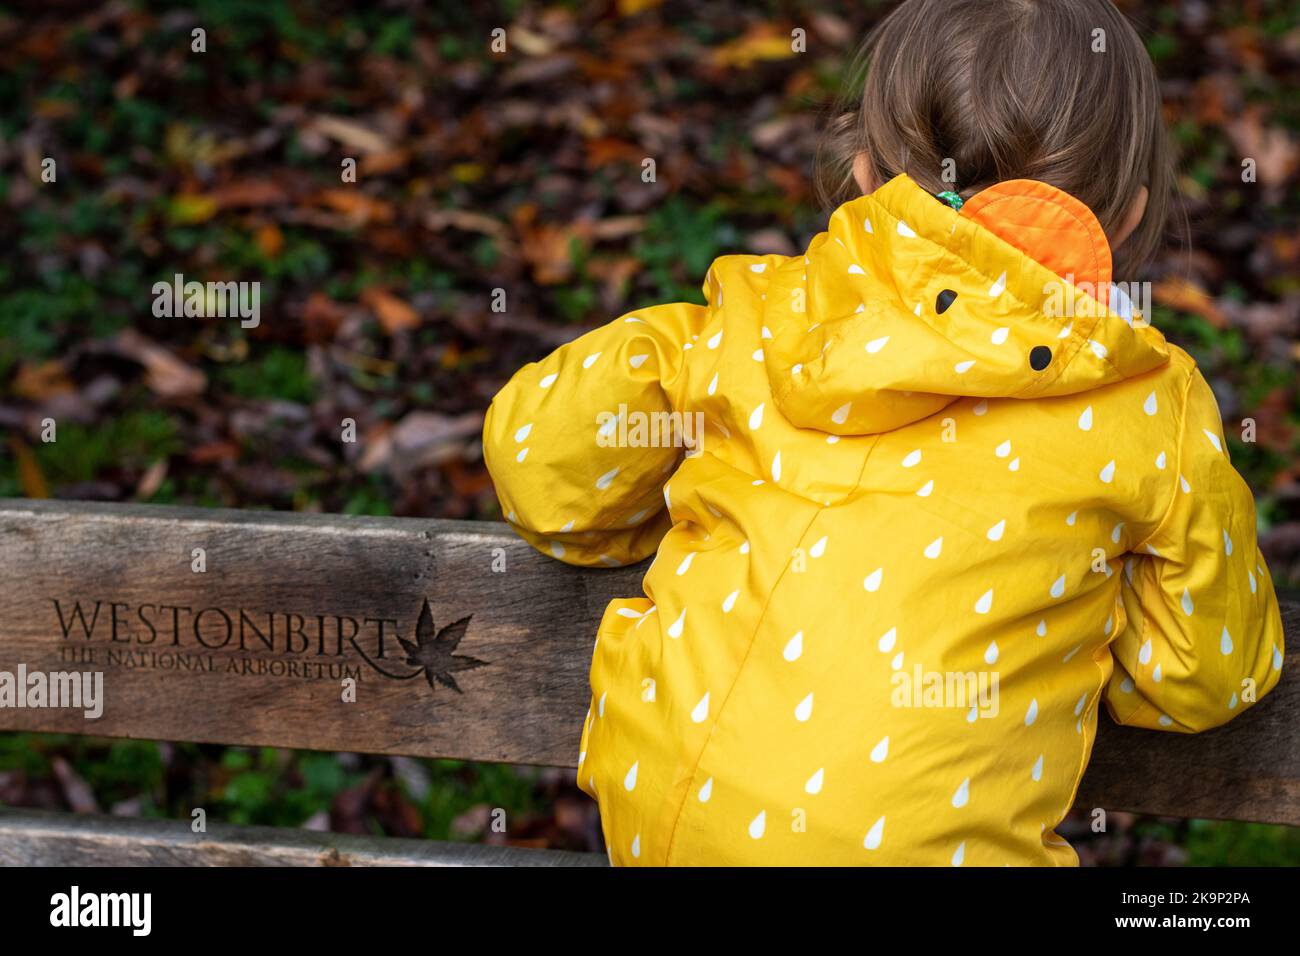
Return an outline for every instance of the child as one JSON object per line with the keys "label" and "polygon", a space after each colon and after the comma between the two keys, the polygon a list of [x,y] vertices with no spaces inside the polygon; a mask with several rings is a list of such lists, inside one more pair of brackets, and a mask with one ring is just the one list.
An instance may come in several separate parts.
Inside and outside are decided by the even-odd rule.
{"label": "child", "polygon": [[509,523],[535,547],[573,565],[628,565],[657,552],[639,597],[612,601],[600,625],[590,673],[592,701],[580,744],[578,783],[597,800],[614,864],[1076,865],[1077,855],[1057,834],[1088,761],[1101,702],[1119,724],[1194,734],[1239,715],[1277,684],[1283,652],[1279,607],[1256,543],[1254,501],[1228,459],[1216,399],[1191,358],[1110,292],[1113,250],[1128,270],[1145,260],[1160,240],[1172,189],[1156,77],[1137,34],[1107,0],[909,0],[869,37],[861,99],[832,129],[829,160],[861,194],[844,202],[802,256],[723,256],[703,284],[708,305],[672,304],[638,310],[522,369],[495,398],[485,423],[484,452]]}

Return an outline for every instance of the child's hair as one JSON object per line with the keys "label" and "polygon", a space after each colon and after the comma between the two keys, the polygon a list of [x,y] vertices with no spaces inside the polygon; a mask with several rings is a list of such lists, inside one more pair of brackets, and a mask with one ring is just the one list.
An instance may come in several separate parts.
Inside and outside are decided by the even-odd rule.
{"label": "child's hair", "polygon": [[[1150,192],[1145,216],[1115,256],[1117,266],[1131,272],[1149,261],[1161,246],[1170,210],[1174,179],[1170,149],[1163,125],[1161,97],[1154,67],[1136,30],[1110,0],[906,0],[870,33],[858,54],[846,93],[819,149],[817,187],[821,200],[835,206],[859,194],[852,176],[853,158],[865,151],[877,186],[904,172],[929,192],[953,191],[966,198],[999,181],[1020,178],[1042,180],[1076,197],[1092,209],[1109,236],[1121,226],[1141,186]],[[944,180],[945,158],[957,181]]]}

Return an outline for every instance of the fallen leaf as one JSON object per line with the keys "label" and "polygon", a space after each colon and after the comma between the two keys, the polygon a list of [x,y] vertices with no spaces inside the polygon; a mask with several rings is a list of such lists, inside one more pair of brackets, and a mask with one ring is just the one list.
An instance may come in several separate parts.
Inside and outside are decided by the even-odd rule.
{"label": "fallen leaf", "polygon": [[450,172],[451,177],[455,182],[463,184],[470,184],[480,181],[484,176],[486,171],[482,165],[477,163],[459,163],[452,166]]}
{"label": "fallen leaf", "polygon": [[592,233],[592,225],[588,221],[566,224],[536,223],[537,207],[530,202],[516,208],[514,215],[515,227],[520,236],[519,247],[524,258],[532,266],[535,281],[542,285],[555,285],[566,281],[572,274],[574,249],[584,249]]}
{"label": "fallen leaf", "polygon": [[125,329],[107,343],[108,350],[143,365],[146,375],[146,384],[160,396],[171,398],[187,397],[199,395],[206,389],[207,379],[203,372],[189,365],[171,351],[145,337],[133,329]]}
{"label": "fallen leaf", "polygon": [[167,475],[169,461],[165,458],[152,463],[145,471],[137,484],[134,496],[139,500],[146,500],[152,497],[160,488]]}
{"label": "fallen leaf", "polygon": [[483,466],[471,470],[463,461],[454,458],[447,461],[444,467],[444,471],[454,494],[461,498],[471,499],[493,488],[492,477]]}
{"label": "fallen leaf", "polygon": [[308,343],[332,342],[344,317],[344,308],[323,292],[318,290],[312,292],[303,306],[301,316],[305,331],[305,338]]}
{"label": "fallen leaf", "polygon": [[772,228],[760,230],[749,235],[746,240],[746,248],[756,255],[777,255],[792,256],[797,253],[796,246],[787,233],[779,229]]}
{"label": "fallen leaf", "polygon": [[508,239],[510,235],[509,228],[501,221],[486,215],[469,210],[449,209],[439,209],[426,213],[423,220],[425,227],[431,231],[439,231],[449,228],[454,228],[463,231],[481,233],[499,239]]}
{"label": "fallen leaf", "polygon": [[610,258],[594,259],[588,263],[588,273],[594,277],[603,281],[602,302],[609,311],[618,311],[618,305],[624,298],[628,285],[632,278],[644,268],[643,262],[636,256],[620,256]]}
{"label": "fallen leaf", "polygon": [[49,497],[49,488],[38,461],[30,449],[15,433],[10,438],[10,445],[18,465],[18,477],[25,496],[29,498],[42,499]]}
{"label": "fallen leaf", "polygon": [[363,291],[360,297],[362,303],[371,309],[383,329],[389,334],[417,327],[420,323],[420,316],[409,304],[396,296],[381,289],[372,287]]}
{"label": "fallen leaf", "polygon": [[461,455],[463,443],[478,438],[482,431],[483,412],[472,412],[457,416],[449,416],[429,411],[413,411],[408,413],[382,438],[387,447],[373,457],[364,456],[371,469],[386,465],[398,472],[409,472],[420,468],[443,463]]}
{"label": "fallen leaf", "polygon": [[645,224],[645,217],[637,215],[608,217],[597,221],[588,227],[584,227],[585,231],[594,239],[605,241],[614,241],[638,235],[643,231]]}
{"label": "fallen leaf", "polygon": [[338,362],[347,367],[360,370],[368,374],[383,377],[390,377],[396,374],[399,366],[393,361],[365,353],[339,348],[335,348],[333,354]]}
{"label": "fallen leaf", "polygon": [[410,163],[412,156],[412,150],[405,148],[398,148],[379,152],[370,153],[363,157],[358,164],[358,174],[363,177],[379,176],[400,170]]}
{"label": "fallen leaf", "polygon": [[554,49],[554,44],[550,39],[541,34],[520,26],[513,26],[507,30],[507,44],[515,46],[525,54],[533,57],[545,55]]}
{"label": "fallen leaf", "polygon": [[832,45],[847,47],[854,41],[854,32],[852,26],[846,21],[837,15],[827,12],[814,12],[811,16],[811,20],[814,30]]}
{"label": "fallen leaf", "polygon": [[381,422],[366,432],[362,439],[362,451],[357,461],[358,470],[367,474],[386,467],[392,456],[392,442],[391,437],[393,422]]}
{"label": "fallen leaf", "polygon": [[236,443],[228,441],[217,441],[196,446],[190,450],[187,457],[192,462],[196,464],[210,464],[227,461],[235,461],[239,456],[239,447]]}
{"label": "fallen leaf", "polygon": [[1252,159],[1256,162],[1258,179],[1263,184],[1269,186],[1283,186],[1300,166],[1300,143],[1285,129],[1278,125],[1266,125],[1262,107],[1252,106],[1229,121],[1228,131],[1243,159]]}
{"label": "fallen leaf", "polygon": [[69,806],[74,812],[86,814],[99,812],[99,808],[92,789],[88,784],[64,757],[56,755],[51,758],[51,767]]}
{"label": "fallen leaf", "polygon": [[355,189],[338,188],[320,191],[313,199],[318,204],[342,213],[360,224],[375,222],[385,223],[394,220],[395,211],[389,203],[371,197]]}
{"label": "fallen leaf", "polygon": [[198,224],[206,221],[216,214],[219,209],[217,202],[210,195],[194,194],[184,194],[173,197],[168,205],[168,216],[174,222],[180,224]]}
{"label": "fallen leaf", "polygon": [[644,148],[630,142],[612,137],[599,137],[585,141],[587,169],[595,170],[607,165],[626,165],[630,166],[638,164],[645,158],[646,152]]}
{"label": "fallen leaf", "polygon": [[740,37],[719,47],[713,52],[712,60],[715,65],[726,68],[747,69],[758,61],[787,59],[796,55],[791,32],[776,25],[764,23],[753,26]]}
{"label": "fallen leaf", "polygon": [[34,114],[42,119],[57,120],[65,119],[77,115],[79,111],[79,105],[72,100],[61,98],[55,99],[42,99],[35,104]]}
{"label": "fallen leaf", "polygon": [[1221,329],[1226,327],[1227,321],[1223,312],[1205,290],[1193,280],[1178,276],[1174,276],[1156,283],[1152,289],[1153,298],[1157,303],[1179,311],[1187,312],[1201,317],[1215,327]]}
{"label": "fallen leaf", "polygon": [[255,235],[256,244],[264,256],[270,259],[278,258],[284,246],[284,237],[280,229],[273,222],[260,226]]}
{"label": "fallen leaf", "polygon": [[76,388],[68,377],[63,363],[58,360],[51,360],[38,364],[24,363],[20,367],[11,384],[13,391],[19,396],[34,401],[42,401],[55,395],[72,393]]}
{"label": "fallen leaf", "polygon": [[322,114],[313,118],[305,127],[309,130],[366,153],[380,153],[392,151],[393,146],[387,139],[375,131],[352,119],[328,114]]}
{"label": "fallen leaf", "polygon": [[282,204],[289,199],[287,192],[274,181],[263,178],[236,181],[213,190],[207,197],[221,209],[262,207]]}
{"label": "fallen leaf", "polygon": [[490,823],[492,810],[489,805],[480,803],[471,807],[452,818],[449,827],[449,833],[455,839],[473,839],[482,835]]}
{"label": "fallen leaf", "polygon": [[633,16],[644,11],[657,8],[661,5],[662,0],[618,0],[617,7],[619,15],[625,17]]}

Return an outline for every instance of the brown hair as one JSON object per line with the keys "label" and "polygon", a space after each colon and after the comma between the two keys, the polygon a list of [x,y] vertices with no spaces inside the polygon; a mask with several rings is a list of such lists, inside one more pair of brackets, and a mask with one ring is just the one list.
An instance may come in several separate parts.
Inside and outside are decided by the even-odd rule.
{"label": "brown hair", "polygon": [[[865,153],[877,186],[904,172],[929,192],[953,191],[966,198],[999,181],[1022,178],[1044,181],[1076,197],[1090,207],[1109,236],[1120,228],[1141,186],[1149,188],[1148,206],[1141,222],[1115,254],[1117,270],[1136,271],[1161,247],[1171,207],[1174,177],[1170,147],[1163,125],[1160,91],[1153,64],[1133,26],[1110,0],[905,0],[869,34],[855,59],[846,91],[818,153],[817,187],[820,198],[834,207],[860,193],[851,173],[855,156]],[[945,162],[957,181],[944,177]]]}

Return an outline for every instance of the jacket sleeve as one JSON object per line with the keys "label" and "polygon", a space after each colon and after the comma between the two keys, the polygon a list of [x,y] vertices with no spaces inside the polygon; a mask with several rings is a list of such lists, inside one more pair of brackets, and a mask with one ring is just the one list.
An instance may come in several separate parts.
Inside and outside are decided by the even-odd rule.
{"label": "jacket sleeve", "polygon": [[484,456],[508,523],[532,546],[569,564],[617,566],[634,563],[653,553],[670,525],[662,489],[695,435],[695,418],[676,414],[673,399],[689,351],[707,312],[703,306],[675,303],[634,312],[566,344],[541,361],[523,367],[495,397],[486,415],[483,438]]}
{"label": "jacket sleeve", "polygon": [[1283,633],[1277,598],[1256,539],[1256,514],[1252,493],[1227,456],[1218,404],[1206,380],[1194,369],[1187,383],[1172,500],[1158,528],[1126,563],[1122,593],[1128,625],[1112,645],[1115,669],[1106,691],[1107,708],[1119,724],[1195,733],[1223,724],[1258,701],[1277,684],[1282,667]]}

